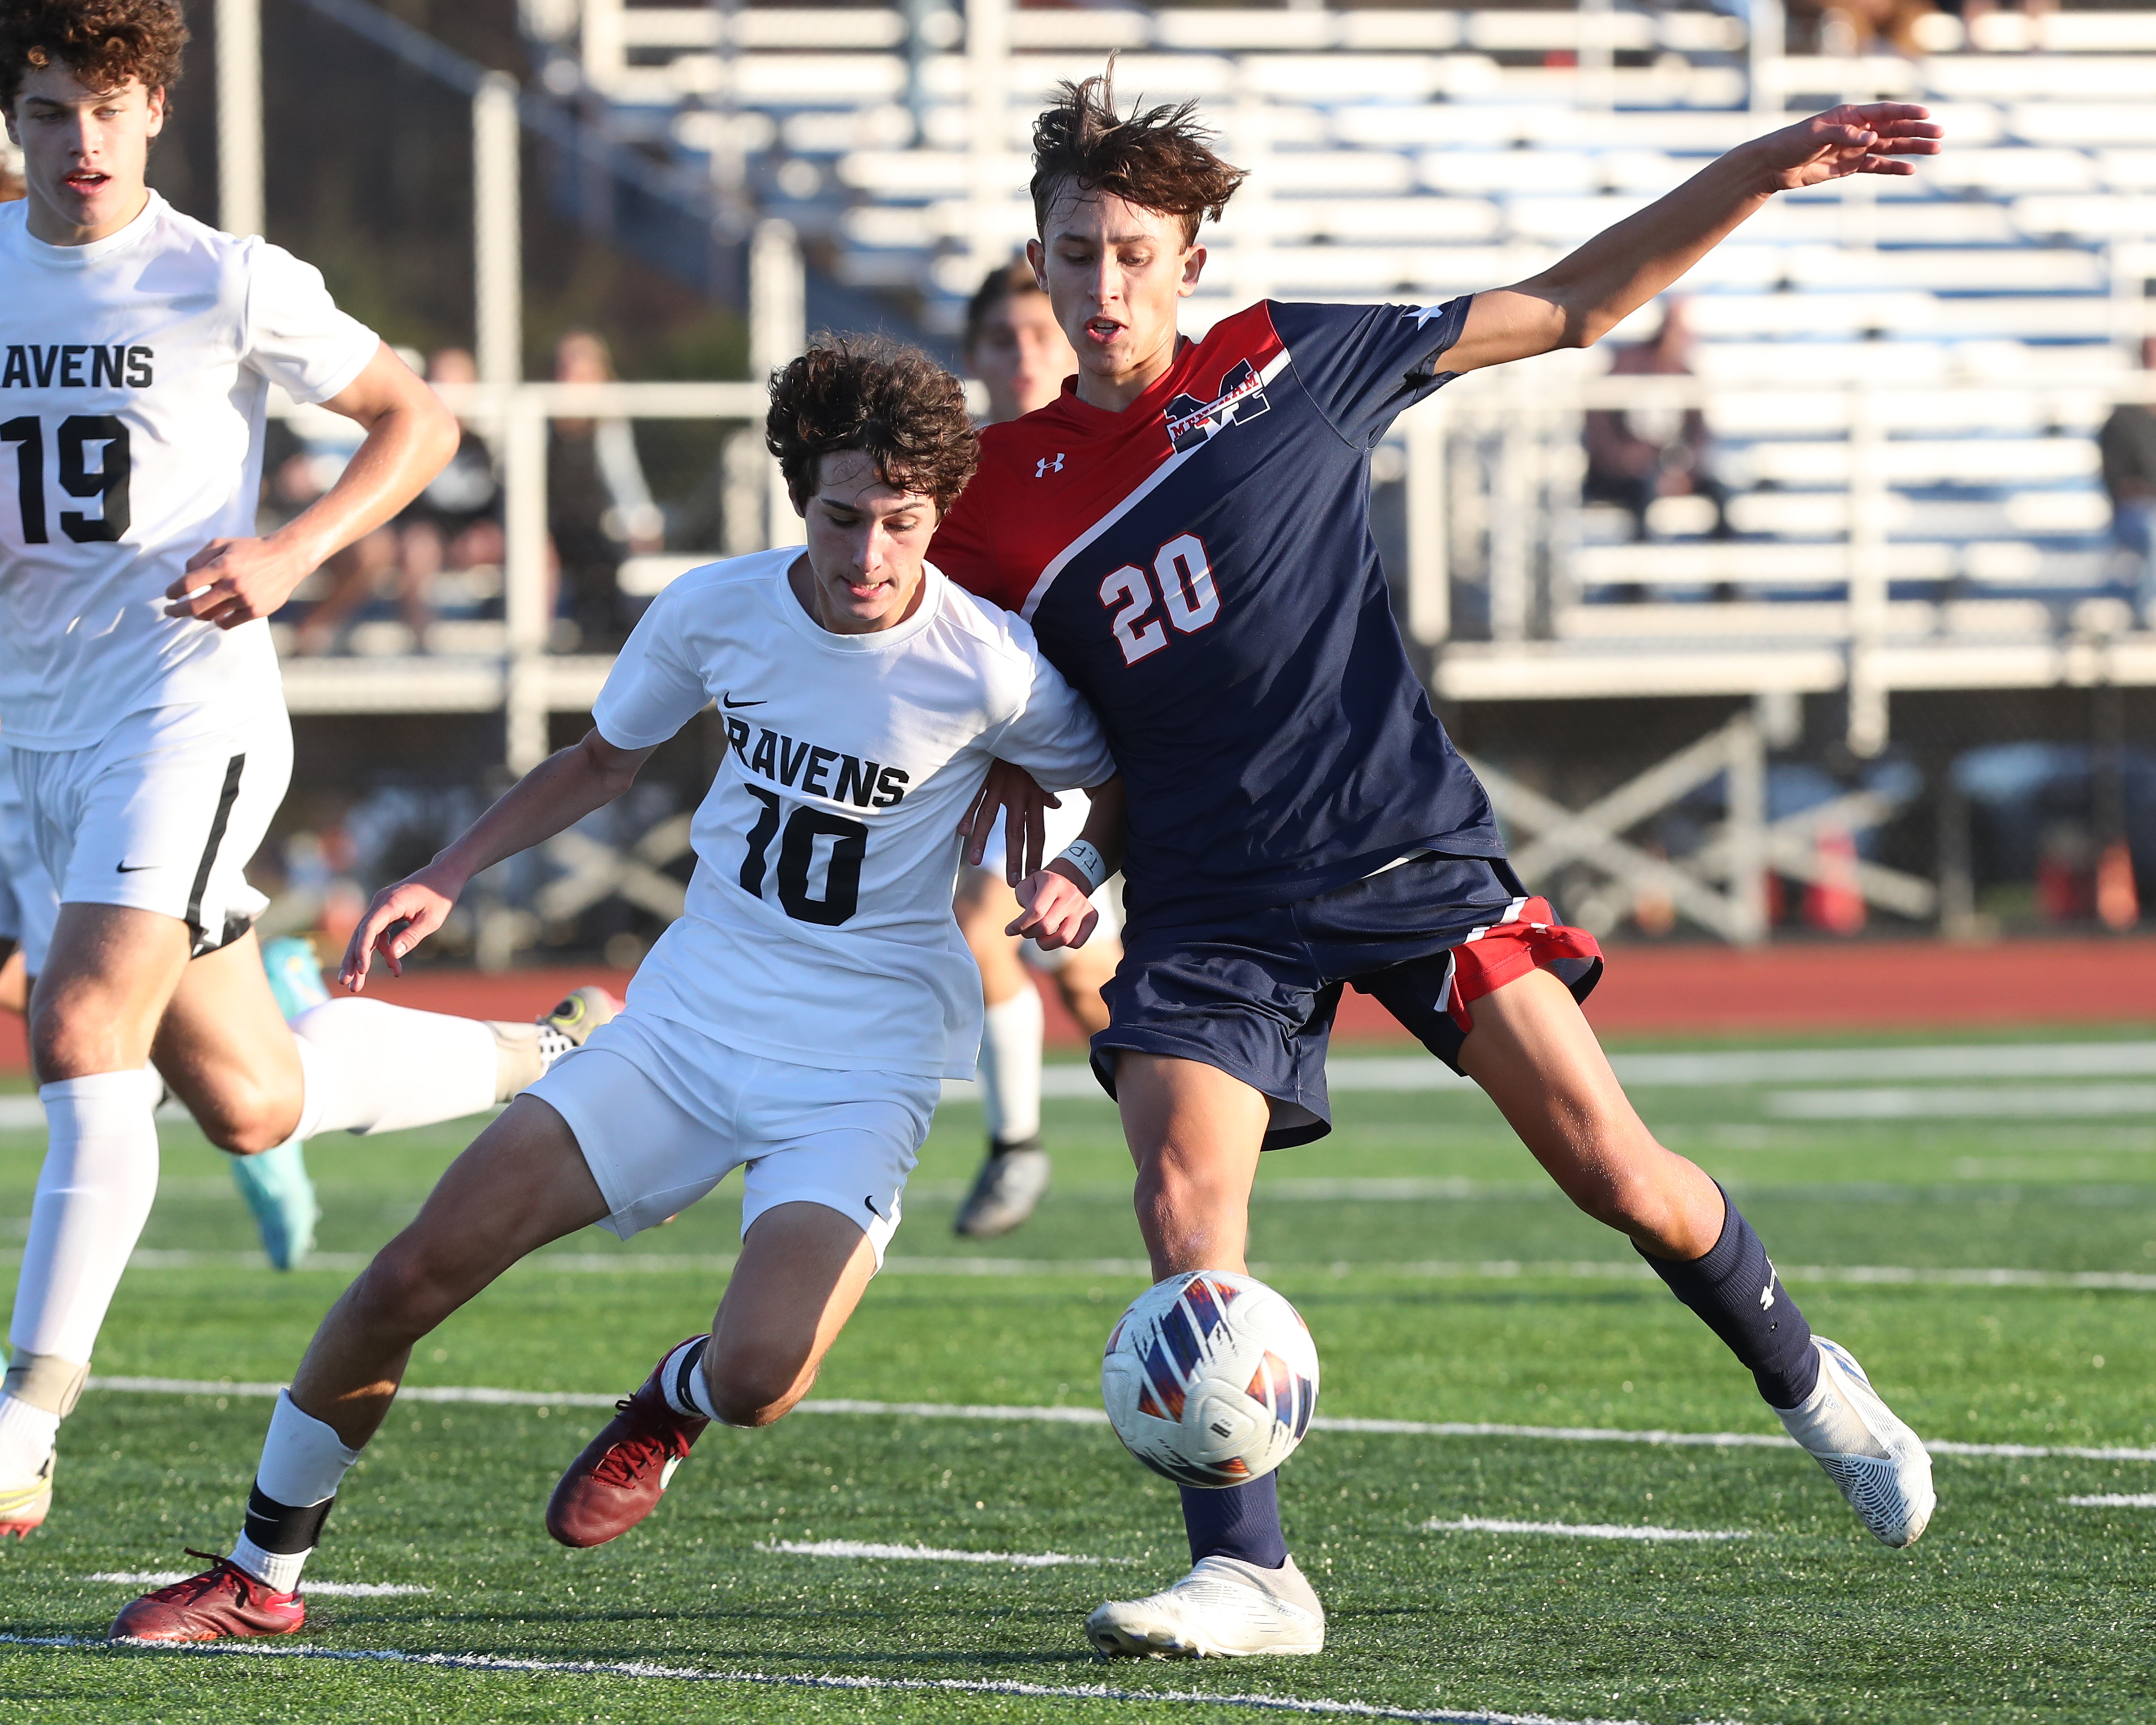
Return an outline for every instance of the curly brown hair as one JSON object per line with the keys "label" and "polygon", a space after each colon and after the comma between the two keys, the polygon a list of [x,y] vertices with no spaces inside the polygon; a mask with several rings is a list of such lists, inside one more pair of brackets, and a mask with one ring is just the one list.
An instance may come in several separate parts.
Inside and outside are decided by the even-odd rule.
{"label": "curly brown hair", "polygon": [[855,449],[868,453],[886,483],[933,500],[940,516],[946,515],[973,475],[979,457],[978,437],[967,412],[963,384],[921,349],[879,336],[836,336],[827,333],[815,336],[807,352],[771,376],[766,446],[778,460],[795,506],[803,511],[818,480],[819,457]]}
{"label": "curly brown hair", "polygon": [[92,90],[112,90],[135,77],[148,90],[168,90],[178,82],[189,33],[177,0],[8,0],[0,13],[0,107],[12,110],[28,74],[56,64],[64,65]]}
{"label": "curly brown hair", "polygon": [[1224,207],[1247,175],[1223,160],[1212,147],[1212,134],[1196,122],[1197,103],[1165,105],[1119,117],[1113,96],[1111,59],[1108,73],[1079,83],[1061,83],[1058,101],[1038,116],[1033,131],[1034,170],[1030,186],[1038,233],[1044,239],[1052,205],[1069,184],[1083,192],[1104,192],[1141,208],[1181,218],[1187,245],[1194,242],[1202,219],[1219,220]]}

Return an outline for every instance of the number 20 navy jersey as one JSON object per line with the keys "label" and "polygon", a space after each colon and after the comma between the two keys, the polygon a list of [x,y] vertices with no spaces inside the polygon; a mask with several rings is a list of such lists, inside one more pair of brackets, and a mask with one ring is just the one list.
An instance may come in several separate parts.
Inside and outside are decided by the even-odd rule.
{"label": "number 20 navy jersey", "polygon": [[1401,410],[1451,379],[1435,362],[1456,341],[1468,300],[1433,309],[1262,303],[1220,321],[1202,341],[1184,341],[1168,372],[1122,413],[1085,404],[1068,382],[1058,403],[985,432],[981,470],[937,532],[932,555],[947,574],[1030,620],[1044,653],[1099,712],[1130,798],[1127,892],[1134,917],[1202,904],[1216,910],[1286,903],[1332,889],[1419,848],[1488,858],[1503,855],[1486,796],[1444,732],[1404,654],[1368,521],[1368,452]]}

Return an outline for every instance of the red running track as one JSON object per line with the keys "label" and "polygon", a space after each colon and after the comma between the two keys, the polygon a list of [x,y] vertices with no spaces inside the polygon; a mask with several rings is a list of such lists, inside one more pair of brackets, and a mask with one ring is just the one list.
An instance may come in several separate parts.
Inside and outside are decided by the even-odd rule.
{"label": "red running track", "polygon": [[[2125,938],[2013,941],[1987,946],[1881,941],[1779,946],[1751,952],[1707,946],[1616,947],[1587,1011],[1599,1032],[1613,1039],[1685,1035],[1726,1037],[2051,1025],[2156,1024],[2156,938]],[[401,980],[377,976],[368,995],[435,1012],[501,1019],[533,1018],[576,984],[595,981],[619,993],[628,973],[594,968],[530,969],[490,975],[467,970],[424,969]],[[1337,1033],[1342,1041],[1404,1043],[1406,1035],[1374,1003],[1349,990],[1342,1004]],[[21,1024],[0,1019],[0,1068],[20,1071],[28,1064]],[[1051,1045],[1075,1049],[1080,1036],[1050,989],[1045,988]]]}

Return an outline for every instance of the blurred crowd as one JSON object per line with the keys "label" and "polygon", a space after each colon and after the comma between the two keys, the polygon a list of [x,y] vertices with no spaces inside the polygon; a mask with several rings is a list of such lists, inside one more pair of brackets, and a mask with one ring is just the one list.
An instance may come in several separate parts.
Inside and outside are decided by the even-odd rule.
{"label": "blurred crowd", "polygon": [[[375,611],[393,607],[404,633],[395,640],[402,650],[428,652],[442,641],[442,620],[497,622],[501,618],[506,542],[499,455],[480,429],[466,424],[453,460],[402,515],[337,555],[298,594],[290,649],[305,656],[351,649],[355,631]],[[547,452],[548,569],[554,645],[566,650],[607,651],[619,646],[635,619],[636,604],[620,591],[620,568],[628,557],[659,550],[665,538],[665,519],[650,491],[629,421],[609,418],[552,420]],[[355,444],[346,424],[312,417],[274,423],[264,465],[262,514],[265,529],[297,514],[334,484]],[[562,335],[554,348],[553,378],[563,383],[609,382],[616,377],[609,350],[602,336],[581,328]],[[424,362],[429,382],[453,388],[477,382],[475,362],[465,348],[443,347]]]}

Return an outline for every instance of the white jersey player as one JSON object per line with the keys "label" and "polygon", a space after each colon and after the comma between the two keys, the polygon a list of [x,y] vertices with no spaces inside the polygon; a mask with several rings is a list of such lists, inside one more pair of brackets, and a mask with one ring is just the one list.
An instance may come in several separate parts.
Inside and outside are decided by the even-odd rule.
{"label": "white jersey player", "polygon": [[[344,1473],[383,1420],[414,1343],[513,1263],[549,1240],[597,1223],[624,1237],[665,1219],[744,1167],[743,1248],[711,1329],[675,1347],[563,1476],[547,1513],[556,1538],[581,1547],[613,1538],[645,1516],[709,1420],[763,1426],[794,1405],[880,1263],[943,1079],[971,1074],[982,1015],[978,978],[949,909],[965,816],[998,756],[1055,788],[1112,784],[1094,799],[1120,826],[1122,793],[1098,724],[1014,617],[967,595],[922,560],[937,520],[971,475],[978,448],[958,383],[916,351],[875,341],[815,347],[773,379],[767,433],[807,525],[807,544],[721,562],[679,578],[640,620],[594,708],[593,732],[531,773],[429,866],[377,898],[346,957],[346,980],[362,981],[374,942],[394,964],[436,927],[478,871],[564,829],[626,790],[650,752],[713,703],[729,747],[691,827],[696,860],[685,913],[653,947],[624,1010],[486,1129],[328,1317],[275,1413],[239,1542],[213,1569],[135,1601],[114,1625],[114,1635],[172,1640],[292,1632],[305,1616],[297,1584]],[[1045,935],[1081,937],[1096,919],[1076,901]]]}
{"label": "white jersey player", "polygon": [[[61,901],[31,1016],[31,1045],[50,1131],[9,1327],[10,1361],[0,1402],[0,1533],[27,1534],[49,1511],[57,1428],[82,1388],[96,1335],[157,1188],[156,1065],[214,1142],[249,1155],[333,1127],[372,1131],[466,1116],[514,1091],[574,1036],[531,1024],[508,1029],[352,1000],[318,1006],[289,1034],[264,975],[250,924],[265,903],[242,874],[285,793],[292,744],[265,619],[321,560],[396,513],[445,462],[458,439],[454,419],[372,333],[336,309],[316,271],[260,239],[233,238],[185,217],[147,188],[143,174],[187,33],[174,0],[52,0],[0,31],[0,109],[25,158],[27,198],[0,208],[0,722],[29,835]],[[270,384],[358,421],[367,436],[335,488],[273,536],[252,536]]]}

